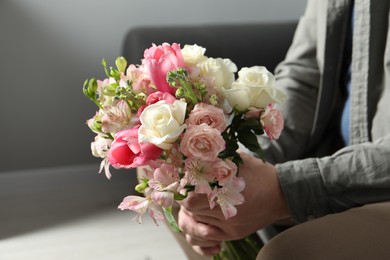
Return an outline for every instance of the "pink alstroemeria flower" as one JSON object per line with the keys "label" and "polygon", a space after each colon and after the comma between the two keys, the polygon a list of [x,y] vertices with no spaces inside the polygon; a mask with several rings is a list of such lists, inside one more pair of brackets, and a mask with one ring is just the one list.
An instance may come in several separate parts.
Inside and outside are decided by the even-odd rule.
{"label": "pink alstroemeria flower", "polygon": [[136,93],[143,92],[148,93],[146,94],[152,93],[153,89],[151,88],[150,87],[150,81],[151,81],[149,77],[142,69],[142,67],[139,67],[135,65],[131,64],[127,69],[126,71],[126,75],[122,73],[121,76],[121,81],[131,81],[132,83],[132,88],[135,92]]}
{"label": "pink alstroemeria flower", "polygon": [[153,188],[152,197],[153,202],[166,208],[170,208],[173,204],[174,200],[174,196],[178,191],[180,183],[180,179],[178,171],[176,168],[169,164],[163,163],[160,168],[155,169],[152,180],[151,178],[148,182],[149,187]]}
{"label": "pink alstroemeria flower", "polygon": [[114,133],[118,132],[122,130],[131,128],[138,124],[139,124],[139,119],[136,114],[132,113],[128,105],[125,101],[121,100],[114,105],[104,107],[104,112],[101,121],[102,125],[102,129],[104,133]]}
{"label": "pink alstroemeria flower", "polygon": [[129,196],[125,197],[118,207],[118,209],[125,210],[130,210],[135,212],[139,214],[134,218],[140,223],[142,223],[142,218],[144,214],[148,211],[151,218],[152,218],[156,225],[158,225],[157,220],[163,220],[164,218],[163,214],[161,212],[156,205],[152,202],[151,195],[151,189],[147,189],[145,193],[145,197],[135,196]]}
{"label": "pink alstroemeria flower", "polygon": [[186,67],[183,56],[181,52],[180,44],[174,43],[170,46],[168,43],[164,43],[161,45],[156,46],[154,43],[151,48],[145,50],[144,54],[144,58],[141,64],[144,66],[145,70],[150,77],[152,82],[159,91],[166,92],[173,94],[176,92],[176,88],[170,87],[166,79],[168,72],[180,68],[184,68]]}
{"label": "pink alstroemeria flower", "polygon": [[211,210],[215,206],[215,202],[219,204],[224,215],[225,219],[231,218],[237,214],[237,210],[235,205],[239,205],[244,203],[244,196],[240,193],[245,187],[245,180],[241,177],[237,177],[232,179],[232,181],[227,183],[221,188],[215,187],[211,194],[209,196],[209,201]]}
{"label": "pink alstroemeria flower", "polygon": [[212,190],[209,183],[214,181],[215,178],[212,172],[212,166],[213,162],[204,161],[191,158],[187,158],[185,161],[185,169],[184,167],[185,172],[184,183],[192,185],[195,187],[194,190],[195,193],[204,194],[211,194]]}

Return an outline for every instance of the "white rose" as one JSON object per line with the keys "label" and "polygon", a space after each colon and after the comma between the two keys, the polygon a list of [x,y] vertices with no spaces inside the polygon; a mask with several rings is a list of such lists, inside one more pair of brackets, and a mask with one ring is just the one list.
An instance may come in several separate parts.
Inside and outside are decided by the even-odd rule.
{"label": "white rose", "polygon": [[286,97],[284,92],[276,88],[275,87],[275,79],[272,73],[268,71],[265,67],[257,66],[249,68],[242,68],[238,73],[238,77],[237,81],[233,83],[231,88],[224,91],[225,97],[231,106],[236,108],[241,111],[246,111],[249,107],[264,108],[272,103],[283,103]]}
{"label": "white rose", "polygon": [[189,66],[195,66],[199,63],[202,62],[208,58],[204,55],[206,51],[206,49],[202,47],[195,44],[196,45],[185,45],[182,49],[181,51],[183,56],[184,62]]}
{"label": "white rose", "polygon": [[230,59],[214,58],[209,58],[198,65],[200,68],[200,73],[202,76],[211,77],[214,79],[213,82],[215,88],[219,94],[223,94],[223,89],[227,89],[231,87],[231,85],[234,81],[235,78],[233,73],[237,72],[237,67]]}
{"label": "white rose", "polygon": [[139,136],[139,141],[140,143],[144,142],[151,143],[163,149],[169,149],[172,145],[173,142],[175,142],[186,127],[184,123],[187,103],[183,101],[176,100],[173,104],[167,104],[166,101],[162,100],[145,108],[140,117],[141,125],[138,132]]}

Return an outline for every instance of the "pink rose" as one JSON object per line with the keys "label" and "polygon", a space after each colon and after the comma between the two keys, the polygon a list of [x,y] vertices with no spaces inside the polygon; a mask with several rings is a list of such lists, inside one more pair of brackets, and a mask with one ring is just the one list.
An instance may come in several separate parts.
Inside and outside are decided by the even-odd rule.
{"label": "pink rose", "polygon": [[161,149],[154,145],[149,143],[138,143],[138,127],[137,127],[119,132],[115,135],[115,138],[108,153],[108,159],[111,165],[116,168],[133,168],[144,165],[150,160],[155,160],[161,155],[162,149]]}
{"label": "pink rose", "polygon": [[221,186],[225,185],[228,182],[232,181],[232,179],[236,176],[237,170],[237,165],[230,160],[227,159],[225,160],[218,159],[212,166],[213,175],[218,182]]}
{"label": "pink rose", "polygon": [[248,119],[252,119],[253,118],[257,119],[260,118],[261,113],[265,110],[261,108],[249,107],[248,110],[249,111],[245,113],[245,117]]}
{"label": "pink rose", "polygon": [[169,85],[166,79],[167,73],[172,70],[175,70],[181,67],[186,68],[179,44],[175,43],[171,45],[167,43],[163,43],[162,45],[156,46],[154,43],[151,48],[145,50],[144,55],[143,65],[146,71],[150,77],[152,82],[159,91],[166,92],[173,94],[175,93],[176,89],[170,86]]}
{"label": "pink rose", "polygon": [[193,125],[189,126],[184,134],[183,138],[180,144],[180,150],[185,156],[190,157],[201,160],[208,161],[212,161],[216,160],[219,153],[225,149],[225,142],[220,133],[217,129],[213,128],[206,124],[199,125]]}
{"label": "pink rose", "polygon": [[191,112],[186,122],[189,125],[199,125],[204,123],[222,132],[226,129],[227,125],[226,121],[226,117],[222,109],[219,108],[205,103],[198,103]]}
{"label": "pink rose", "polygon": [[279,110],[275,109],[272,105],[268,105],[264,112],[261,116],[260,120],[267,135],[271,140],[274,139],[278,139],[284,126],[284,119],[282,114]]}

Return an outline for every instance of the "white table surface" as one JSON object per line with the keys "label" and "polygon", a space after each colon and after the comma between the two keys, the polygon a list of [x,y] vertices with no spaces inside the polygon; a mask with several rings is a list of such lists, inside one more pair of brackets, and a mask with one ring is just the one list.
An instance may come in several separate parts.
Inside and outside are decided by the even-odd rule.
{"label": "white table surface", "polygon": [[0,260],[33,259],[47,260],[55,259],[62,260],[79,259],[92,260],[115,259],[120,260],[124,259],[133,260],[175,259],[186,259],[183,253],[165,225],[156,226],[153,222],[146,218],[143,224],[132,221],[134,215],[129,212],[118,212],[114,209],[99,213],[68,222],[1,240],[0,243]]}
{"label": "white table surface", "polygon": [[134,172],[117,172],[113,170],[113,178],[109,181],[102,175],[97,174],[98,165],[76,166],[13,172],[0,172],[0,260],[71,260],[101,260],[105,259],[114,260],[144,260],[185,259],[184,254],[167,227],[162,223],[158,228],[146,214],[143,225],[133,220],[135,214],[129,211],[121,211],[116,208],[124,197],[134,192]]}

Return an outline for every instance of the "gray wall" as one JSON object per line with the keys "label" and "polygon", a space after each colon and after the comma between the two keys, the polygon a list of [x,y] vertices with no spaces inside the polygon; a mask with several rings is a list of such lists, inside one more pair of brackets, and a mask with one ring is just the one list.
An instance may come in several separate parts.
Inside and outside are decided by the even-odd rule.
{"label": "gray wall", "polygon": [[200,0],[194,1],[172,0],[150,0],[142,1],[120,0],[0,0],[0,136],[1,140],[0,159],[0,172],[4,171],[80,164],[98,162],[90,153],[90,143],[93,137],[84,121],[94,114],[95,106],[84,97],[81,90],[84,80],[92,76],[103,77],[100,61],[105,57],[111,64],[120,53],[124,35],[132,27],[150,25],[229,23],[245,23],[250,22],[296,20],[303,12],[307,0],[247,0],[243,1],[229,0]]}

